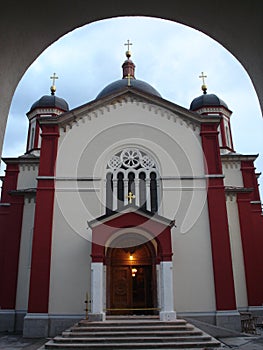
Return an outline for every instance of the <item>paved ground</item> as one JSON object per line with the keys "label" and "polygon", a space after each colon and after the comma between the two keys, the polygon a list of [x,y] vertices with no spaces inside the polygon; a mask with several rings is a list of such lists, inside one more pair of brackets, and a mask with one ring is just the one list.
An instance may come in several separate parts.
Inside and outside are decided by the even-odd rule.
{"label": "paved ground", "polygon": [[[22,335],[10,334],[0,333],[0,349],[9,350],[40,350],[44,349],[43,345],[49,340],[47,339],[33,339],[23,338]],[[228,338],[222,338],[218,339],[222,342],[222,344],[225,349],[242,350],[263,350],[263,330],[259,330],[257,335],[240,337]]]}

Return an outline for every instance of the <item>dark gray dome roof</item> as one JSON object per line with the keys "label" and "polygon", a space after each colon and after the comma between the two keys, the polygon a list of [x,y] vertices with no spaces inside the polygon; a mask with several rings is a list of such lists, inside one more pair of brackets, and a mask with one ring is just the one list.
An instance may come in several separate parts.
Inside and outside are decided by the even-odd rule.
{"label": "dark gray dome roof", "polygon": [[200,109],[198,108],[213,106],[222,106],[228,109],[228,107],[226,103],[217,96],[214,94],[204,94],[196,98],[192,101],[190,106],[190,110],[194,111]]}
{"label": "dark gray dome roof", "polygon": [[[118,91],[128,86],[128,83],[127,79],[121,79],[107,85],[97,96],[96,99],[98,99]],[[161,96],[157,90],[155,89],[149,84],[141,80],[140,80],[134,78],[130,79],[130,87],[137,89],[156,96],[161,97]]]}
{"label": "dark gray dome roof", "polygon": [[49,108],[47,107],[53,108],[57,108],[64,111],[68,111],[69,109],[68,103],[62,98],[58,97],[54,95],[44,95],[31,106],[30,112],[37,108]]}

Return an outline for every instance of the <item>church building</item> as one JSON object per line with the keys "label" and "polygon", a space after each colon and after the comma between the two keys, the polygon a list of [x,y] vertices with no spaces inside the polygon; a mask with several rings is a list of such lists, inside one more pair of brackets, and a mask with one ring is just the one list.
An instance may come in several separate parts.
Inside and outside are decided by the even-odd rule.
{"label": "church building", "polygon": [[189,109],[164,99],[154,87],[144,81],[135,78],[135,67],[129,47],[122,68],[122,78],[104,87],[94,100],[70,110],[67,102],[56,95],[55,74],[50,95],[45,95],[33,103],[27,114],[29,122],[26,152],[17,158],[3,158],[6,165],[0,207],[0,331],[22,331],[25,337],[44,337],[56,335],[87,315],[90,321],[104,321],[109,315],[151,315],[165,321],[174,321],[177,317],[197,319],[218,326],[240,331],[240,312],[245,311],[263,315],[263,269],[262,258],[263,236],[263,218],[257,179],[259,175],[255,170],[256,154],[240,154],[234,148],[231,130],[231,111],[226,103],[214,94],[207,93],[207,88],[203,80],[202,94],[189,103]]}

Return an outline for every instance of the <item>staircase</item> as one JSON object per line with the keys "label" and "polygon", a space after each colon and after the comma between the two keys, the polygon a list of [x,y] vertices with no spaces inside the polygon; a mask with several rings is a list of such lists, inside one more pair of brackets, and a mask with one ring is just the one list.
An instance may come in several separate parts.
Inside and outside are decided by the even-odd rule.
{"label": "staircase", "polygon": [[165,322],[152,318],[123,318],[113,317],[103,322],[91,322],[87,320],[83,320],[79,322],[72,327],[62,333],[62,335],[55,337],[44,345],[43,349],[76,349],[99,350],[115,350],[136,349],[138,350],[145,349],[149,350],[154,349],[193,349],[220,348],[221,344],[219,341],[183,320],[179,319],[175,321]]}

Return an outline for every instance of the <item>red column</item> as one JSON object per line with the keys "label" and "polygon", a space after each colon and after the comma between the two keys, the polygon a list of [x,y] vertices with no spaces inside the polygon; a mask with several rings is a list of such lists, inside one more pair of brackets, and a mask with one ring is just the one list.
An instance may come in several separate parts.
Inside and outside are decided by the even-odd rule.
{"label": "red column", "polygon": [[2,197],[0,211],[0,226],[1,230],[0,239],[0,305],[2,309],[15,309],[17,285],[18,268],[22,222],[24,201],[23,196],[10,195],[10,190],[17,190],[17,182],[19,171],[19,165],[12,163],[7,165],[5,178],[2,191]]}
{"label": "red column", "polygon": [[202,124],[201,133],[203,150],[206,163],[206,171],[208,175],[218,175],[220,177],[213,176],[209,177],[207,193],[210,227],[210,229],[214,275],[216,302],[217,311],[224,310],[235,310],[236,306],[234,284],[231,254],[227,214],[223,178],[219,175],[222,175],[222,170],[218,140],[217,123],[206,124]]}
{"label": "red column", "polygon": [[42,125],[42,139],[39,170],[39,176],[37,190],[35,216],[34,230],[32,254],[30,286],[28,312],[33,313],[47,313],[48,311],[50,277],[50,266],[51,254],[52,232],[53,212],[54,198],[54,181],[53,177],[55,172],[55,165],[56,161],[58,140],[59,134],[57,125]]}
{"label": "red column", "polygon": [[262,258],[263,236],[263,219],[257,180],[255,172],[254,162],[253,160],[241,161],[241,168],[243,179],[244,187],[250,189],[250,192],[240,193],[238,195],[238,205],[240,225],[241,235],[243,250],[246,278],[248,301],[249,306],[262,306],[263,302],[263,267]]}

